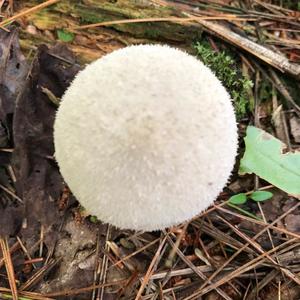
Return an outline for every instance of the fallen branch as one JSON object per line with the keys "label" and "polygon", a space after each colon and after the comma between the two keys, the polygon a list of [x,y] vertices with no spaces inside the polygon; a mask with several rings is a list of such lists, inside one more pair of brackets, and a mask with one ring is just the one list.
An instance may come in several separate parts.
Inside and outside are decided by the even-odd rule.
{"label": "fallen branch", "polygon": [[280,70],[281,72],[290,74],[300,80],[300,65],[291,63],[289,61],[287,58],[267,48],[252,41],[233,32],[229,29],[219,24],[214,23],[203,20],[195,20],[200,24],[207,30],[216,34],[225,40],[238,47],[241,48],[257,57],[263,61],[276,68]]}

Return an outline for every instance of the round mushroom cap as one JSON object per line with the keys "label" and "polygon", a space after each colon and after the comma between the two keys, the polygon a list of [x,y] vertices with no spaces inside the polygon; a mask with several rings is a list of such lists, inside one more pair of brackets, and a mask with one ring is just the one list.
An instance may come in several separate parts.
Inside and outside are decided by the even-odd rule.
{"label": "round mushroom cap", "polygon": [[144,230],[156,230],[175,225],[192,218],[211,205],[225,185],[232,171],[237,150],[237,129],[234,111],[230,97],[220,82],[208,67],[194,57],[180,50],[161,45],[139,45],[124,48],[113,52],[93,62],[78,74],[64,95],[56,117],[54,128],[55,154],[61,173],[75,196],[88,212],[103,221],[123,229]]}

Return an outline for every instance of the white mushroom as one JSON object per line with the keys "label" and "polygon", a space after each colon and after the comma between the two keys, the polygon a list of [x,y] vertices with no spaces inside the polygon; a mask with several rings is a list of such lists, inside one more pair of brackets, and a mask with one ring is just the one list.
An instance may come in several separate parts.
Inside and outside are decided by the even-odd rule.
{"label": "white mushroom", "polygon": [[87,211],[101,220],[122,228],[140,230],[156,230],[175,225],[191,218],[211,205],[226,184],[234,164],[237,147],[237,127],[231,100],[225,89],[213,73],[197,59],[181,51],[167,46],[151,45],[138,45],[115,51],[92,63],[79,73],[64,95],[56,117],[54,132],[56,156],[62,175],[74,194]]}

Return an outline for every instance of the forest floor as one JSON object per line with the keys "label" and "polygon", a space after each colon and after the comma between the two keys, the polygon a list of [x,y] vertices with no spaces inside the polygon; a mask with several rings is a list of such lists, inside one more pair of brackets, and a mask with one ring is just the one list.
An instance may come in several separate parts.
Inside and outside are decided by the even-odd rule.
{"label": "forest floor", "polygon": [[[0,299],[173,299],[227,299],[300,300],[300,166],[299,158],[300,138],[300,9],[298,1],[164,0],[66,0],[34,1],[1,0],[0,5],[0,260]],[[155,43],[166,44],[182,49],[199,58],[215,72],[233,98],[238,120],[240,150],[233,175],[213,206],[189,222],[166,230],[154,232],[135,232],[117,229],[88,215],[78,203],[62,179],[53,156],[53,121],[61,97],[76,74],[84,65],[112,51],[130,44]],[[271,166],[266,164],[266,157],[258,161],[251,174],[242,174],[240,166],[244,153],[256,155],[251,139],[245,144],[244,140],[249,128],[256,128],[259,135],[264,130],[270,134],[269,138],[281,149],[280,155],[272,157],[272,149],[267,149],[274,162]],[[282,153],[294,161],[290,169],[282,163]],[[281,183],[273,175],[281,172]],[[267,168],[269,173],[264,177],[262,170]],[[257,148],[264,148],[266,144],[257,144]]]}

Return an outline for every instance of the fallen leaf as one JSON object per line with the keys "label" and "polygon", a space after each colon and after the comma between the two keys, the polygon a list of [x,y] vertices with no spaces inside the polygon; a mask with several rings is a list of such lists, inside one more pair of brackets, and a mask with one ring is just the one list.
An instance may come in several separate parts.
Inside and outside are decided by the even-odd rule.
{"label": "fallen leaf", "polygon": [[[18,37],[18,32],[16,28],[10,27],[10,32],[5,31],[0,29],[0,148],[12,147],[12,116],[15,106],[15,100],[22,90],[24,82],[28,72],[28,66],[24,57],[21,52]],[[7,194],[1,195],[0,204],[0,236],[7,236],[16,234],[19,230],[22,223],[24,208],[20,203],[16,203],[13,198],[8,197]],[[1,166],[7,165],[10,162],[11,154],[6,152],[0,152],[0,162]],[[3,170],[0,175],[1,179],[1,184],[6,187],[10,184],[8,180],[2,180],[7,178],[6,174]]]}
{"label": "fallen leaf", "polygon": [[12,114],[14,110],[15,104],[15,100],[18,95],[22,91],[25,80],[28,73],[28,65],[25,58],[22,53],[20,49],[19,41],[18,36],[18,32],[16,28],[11,27],[9,32],[0,29],[0,119],[2,123],[6,123],[8,114]]}
{"label": "fallen leaf", "polygon": [[17,194],[22,198],[25,204],[26,212],[26,217],[28,221],[28,230],[41,224],[45,225],[45,230],[55,224],[60,224],[61,220],[59,216],[59,201],[63,188],[63,181],[53,157],[54,153],[53,136],[53,127],[56,111],[56,106],[50,101],[48,97],[43,91],[42,87],[47,89],[53,93],[56,97],[60,98],[80,68],[75,63],[74,58],[70,51],[59,45],[49,50],[46,46],[40,47],[37,57],[32,64],[32,69],[26,83],[24,91],[17,101],[14,114],[13,125],[13,132],[15,149],[12,156],[12,164],[16,177],[16,184]]}
{"label": "fallen leaf", "polygon": [[296,197],[300,197],[300,152],[290,153],[292,152],[284,153],[283,151],[286,147],[282,142],[266,132],[258,128],[251,126],[247,127],[247,134],[245,138],[246,150],[244,155],[240,163],[240,167],[239,174],[254,173],[263,179],[286,192]]}

